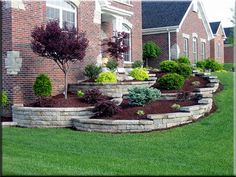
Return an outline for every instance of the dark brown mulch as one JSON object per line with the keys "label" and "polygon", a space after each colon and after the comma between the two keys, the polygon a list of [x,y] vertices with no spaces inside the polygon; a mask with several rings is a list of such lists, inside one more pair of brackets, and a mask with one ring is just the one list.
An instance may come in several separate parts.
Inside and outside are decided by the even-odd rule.
{"label": "dark brown mulch", "polygon": [[[161,100],[150,103],[144,106],[132,107],[128,104],[128,100],[124,100],[120,106],[122,110],[122,111],[115,115],[111,117],[104,117],[104,119],[119,120],[132,120],[147,119],[146,114],[154,114],[165,113],[169,113],[180,112],[177,110],[170,107],[174,104],[178,104],[181,106],[186,106],[195,105],[198,103],[195,101],[190,100],[180,101],[175,101]],[[137,111],[139,110],[143,110],[145,113],[145,115],[141,117],[137,115]]]}
{"label": "dark brown mulch", "polygon": [[[160,89],[161,93],[166,93],[183,92],[191,92],[196,88],[201,88],[206,87],[207,83],[209,83],[208,80],[205,79],[201,77],[197,76],[190,76],[189,78],[185,80],[184,87],[183,85],[182,89],[178,90],[166,90]],[[160,72],[156,72],[157,78],[159,78],[167,73]],[[199,81],[200,83],[200,85],[198,86],[191,85],[193,84],[191,83],[195,81]],[[158,85],[156,84],[152,87],[154,87],[158,88]]]}
{"label": "dark brown mulch", "polygon": [[[83,101],[83,99],[78,97],[76,94],[68,92],[68,98],[66,99],[64,98],[64,94],[60,94],[43,100],[42,99],[41,104],[39,100],[36,100],[38,101],[32,103],[26,104],[23,106],[36,107],[83,107],[94,106],[91,104],[89,104]],[[106,96],[102,96],[101,100],[102,99],[110,99],[110,98]]]}
{"label": "dark brown mulch", "polygon": [[12,122],[12,120],[13,122],[12,117],[2,117],[1,115],[1,122]]}

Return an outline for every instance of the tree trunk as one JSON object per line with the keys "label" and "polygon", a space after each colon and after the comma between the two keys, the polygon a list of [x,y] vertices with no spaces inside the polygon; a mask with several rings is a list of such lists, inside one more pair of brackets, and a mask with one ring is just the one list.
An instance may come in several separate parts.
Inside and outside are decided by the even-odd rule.
{"label": "tree trunk", "polygon": [[65,99],[67,99],[67,96],[68,84],[67,78],[68,72],[65,72],[64,85]]}

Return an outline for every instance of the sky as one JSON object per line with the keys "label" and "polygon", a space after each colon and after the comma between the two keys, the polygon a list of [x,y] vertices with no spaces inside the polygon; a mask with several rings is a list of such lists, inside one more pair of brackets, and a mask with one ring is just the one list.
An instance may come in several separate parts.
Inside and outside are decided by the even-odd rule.
{"label": "sky", "polygon": [[230,27],[234,25],[229,21],[233,18],[234,12],[230,9],[234,9],[235,5],[235,0],[201,0],[203,4],[206,14],[207,17],[209,22],[220,21],[222,22],[223,27]]}

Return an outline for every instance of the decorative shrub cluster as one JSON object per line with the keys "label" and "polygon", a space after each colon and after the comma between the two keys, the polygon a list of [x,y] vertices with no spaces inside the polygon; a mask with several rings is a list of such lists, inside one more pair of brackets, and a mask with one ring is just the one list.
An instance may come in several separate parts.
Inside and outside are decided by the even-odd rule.
{"label": "decorative shrub cluster", "polygon": [[6,91],[2,91],[1,94],[1,103],[0,101],[1,105],[0,106],[4,106],[3,107],[7,105],[8,103],[8,96]]}
{"label": "decorative shrub cluster", "polygon": [[179,63],[175,70],[175,74],[176,73],[184,77],[184,78],[188,78],[192,73],[192,69],[190,65],[183,63]]}
{"label": "decorative shrub cluster", "polygon": [[148,80],[149,79],[149,75],[147,70],[145,69],[147,68],[136,68],[132,70],[129,75],[133,77],[134,79],[142,81],[144,80]]}
{"label": "decorative shrub cluster", "polygon": [[196,66],[203,69],[208,69],[209,71],[209,68],[212,72],[222,70],[224,69],[222,64],[219,63],[213,59],[205,59],[207,60],[203,60],[196,63]]}
{"label": "decorative shrub cluster", "polygon": [[101,83],[117,83],[117,78],[115,73],[113,72],[103,72],[99,74],[96,80],[96,82]]}
{"label": "decorative shrub cluster", "polygon": [[181,57],[176,60],[178,64],[179,63],[183,63],[189,65],[191,64],[190,61],[188,57],[183,56]]}
{"label": "decorative shrub cluster", "polygon": [[141,60],[136,60],[138,61],[134,61],[132,64],[132,68],[139,68],[143,67],[143,61]]}
{"label": "decorative shrub cluster", "polygon": [[48,75],[44,74],[39,74],[36,78],[36,79],[33,86],[34,94],[37,96],[42,97],[46,97],[51,96],[52,90],[52,86],[50,78],[49,79]]}
{"label": "decorative shrub cluster", "polygon": [[90,90],[86,90],[85,95],[84,93],[83,100],[87,103],[92,104],[96,103],[100,100],[101,100],[102,93],[98,90],[100,89],[88,89]]}
{"label": "decorative shrub cluster", "polygon": [[171,74],[167,74],[158,79],[158,88],[170,90],[176,90],[182,88],[184,84],[184,77],[176,73],[169,73]]}
{"label": "decorative shrub cluster", "polygon": [[117,60],[112,59],[108,60],[108,62],[106,63],[106,67],[110,69],[111,71],[115,71],[118,65],[118,64]]}
{"label": "decorative shrub cluster", "polygon": [[161,95],[161,93],[158,89],[145,87],[133,87],[128,89],[128,96],[129,104],[133,106],[143,106],[145,104],[158,99]]}
{"label": "decorative shrub cluster", "polygon": [[177,67],[178,67],[178,65],[175,61],[169,60],[164,60],[166,61],[162,61],[160,64],[160,67],[161,71],[169,73],[170,72],[175,72]]}
{"label": "decorative shrub cluster", "polygon": [[94,64],[90,64],[86,66],[84,71],[84,75],[88,77],[89,79],[94,80],[95,80],[102,71],[102,68],[101,67]]}
{"label": "decorative shrub cluster", "polygon": [[121,111],[120,107],[118,106],[113,102],[109,100],[105,100],[105,101],[98,102],[95,106],[94,110],[93,110],[95,113],[95,117],[111,117]]}

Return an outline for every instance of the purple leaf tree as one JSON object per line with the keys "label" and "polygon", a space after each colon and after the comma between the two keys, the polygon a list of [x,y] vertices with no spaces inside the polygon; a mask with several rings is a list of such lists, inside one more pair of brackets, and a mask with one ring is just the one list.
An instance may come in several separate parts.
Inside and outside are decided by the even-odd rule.
{"label": "purple leaf tree", "polygon": [[116,32],[114,36],[112,36],[110,40],[107,43],[108,47],[107,52],[110,53],[111,56],[117,60],[121,59],[122,60],[124,59],[123,54],[129,51],[129,47],[128,45],[125,41],[129,38],[129,34],[125,32]]}
{"label": "purple leaf tree", "polygon": [[65,99],[67,99],[68,81],[68,74],[72,65],[78,60],[82,61],[85,56],[89,41],[85,36],[85,32],[79,32],[74,28],[68,28],[65,26],[64,28],[60,28],[58,21],[49,21],[46,25],[47,26],[41,25],[41,27],[36,26],[32,32],[31,36],[32,38],[31,43],[31,47],[34,53],[38,54],[38,55],[49,59],[54,61],[64,73],[64,83],[65,95]]}

